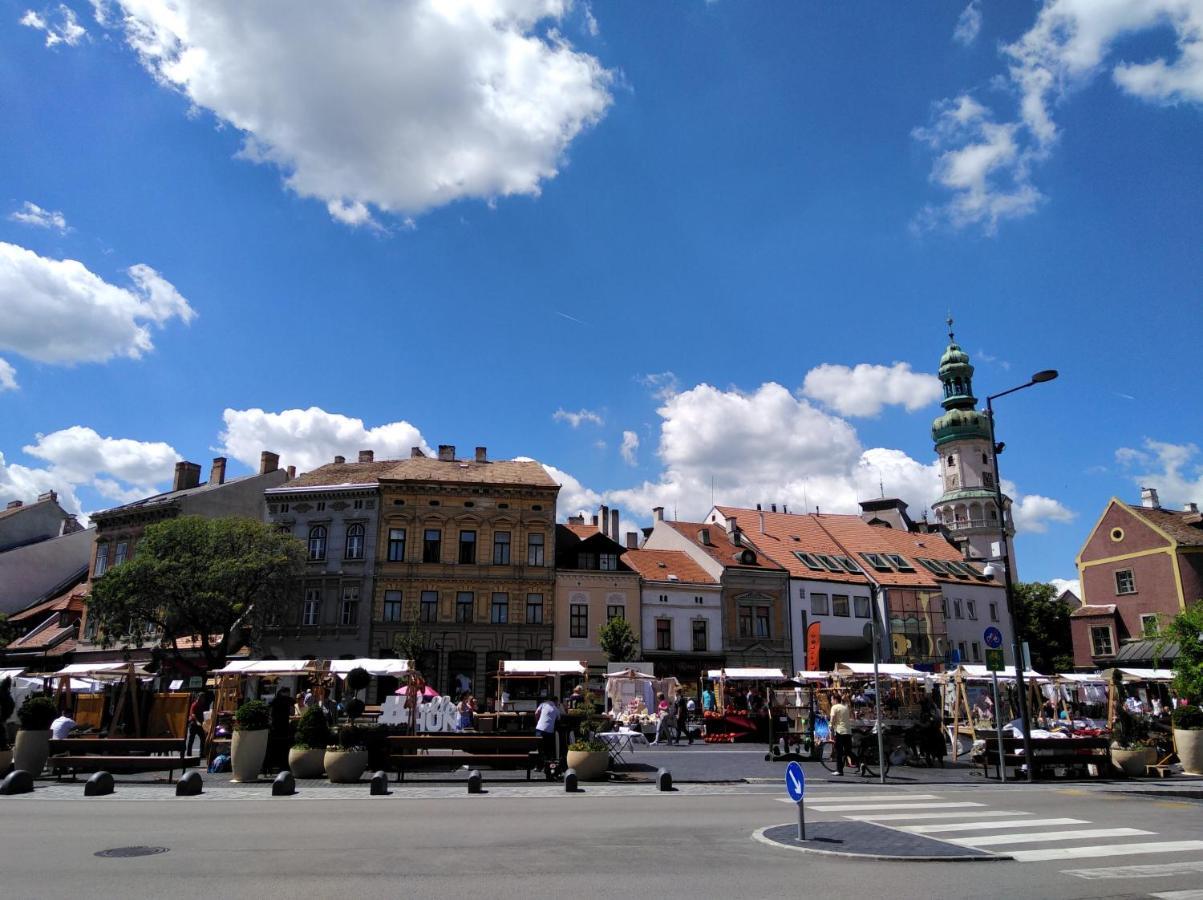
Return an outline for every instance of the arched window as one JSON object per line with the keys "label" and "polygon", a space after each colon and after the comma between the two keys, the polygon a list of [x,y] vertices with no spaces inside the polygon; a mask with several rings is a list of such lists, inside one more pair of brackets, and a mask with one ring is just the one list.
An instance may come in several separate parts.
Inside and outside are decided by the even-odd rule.
{"label": "arched window", "polygon": [[310,561],[324,560],[326,556],[327,529],[323,526],[318,525],[311,528],[309,532],[308,541],[308,557]]}
{"label": "arched window", "polygon": [[348,560],[358,560],[363,559],[365,530],[363,524],[352,524],[347,528],[345,550],[344,558]]}

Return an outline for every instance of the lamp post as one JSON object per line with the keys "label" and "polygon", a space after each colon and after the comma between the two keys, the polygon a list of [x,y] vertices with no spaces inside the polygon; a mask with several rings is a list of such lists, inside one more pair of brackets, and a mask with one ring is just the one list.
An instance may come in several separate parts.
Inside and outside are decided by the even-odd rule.
{"label": "lamp post", "polygon": [[[1001,479],[998,463],[998,455],[1002,448],[996,438],[994,415],[992,404],[994,400],[1038,384],[1050,381],[1058,377],[1057,370],[1045,370],[1035,373],[1027,383],[987,397],[986,404],[990,435],[991,457],[995,482],[995,497],[999,523],[1000,547],[999,557],[1003,567],[1005,592],[1013,638],[1013,652],[1016,677],[1017,701],[1019,708],[1023,747],[1028,781],[1034,781],[1034,768],[1032,760],[1029,713],[1028,709],[1021,636],[1016,615],[1013,580]],[[1001,710],[995,709],[995,716],[1001,715]]]}

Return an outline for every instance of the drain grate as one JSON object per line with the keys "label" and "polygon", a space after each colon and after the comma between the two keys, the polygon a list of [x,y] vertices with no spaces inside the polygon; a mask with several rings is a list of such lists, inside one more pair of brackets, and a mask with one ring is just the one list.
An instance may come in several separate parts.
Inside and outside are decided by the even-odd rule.
{"label": "drain grate", "polygon": [[114,848],[97,852],[94,855],[98,857],[111,858],[128,858],[155,855],[167,852],[169,848],[164,847],[146,846],[132,846],[130,847],[124,847]]}

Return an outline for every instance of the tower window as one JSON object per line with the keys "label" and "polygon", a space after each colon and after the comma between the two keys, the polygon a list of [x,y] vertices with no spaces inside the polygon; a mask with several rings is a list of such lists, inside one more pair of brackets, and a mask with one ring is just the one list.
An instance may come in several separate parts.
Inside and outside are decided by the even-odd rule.
{"label": "tower window", "polygon": [[950,467],[954,467],[956,463],[955,462],[955,457],[950,454],[947,458],[947,465]]}

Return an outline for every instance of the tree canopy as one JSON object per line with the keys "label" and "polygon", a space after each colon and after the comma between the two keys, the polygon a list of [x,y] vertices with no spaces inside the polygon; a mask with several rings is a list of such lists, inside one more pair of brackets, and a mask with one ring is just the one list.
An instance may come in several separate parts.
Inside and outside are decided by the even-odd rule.
{"label": "tree canopy", "polygon": [[142,646],[148,625],[155,638],[179,656],[181,639],[192,638],[209,667],[219,667],[237,643],[255,644],[265,627],[280,620],[303,569],[304,547],[300,541],[261,522],[240,518],[179,517],[149,526],[138,544],[136,555],[95,581],[88,604],[88,617],[96,624],[98,637],[107,646],[120,641]]}
{"label": "tree canopy", "polygon": [[599,644],[611,662],[626,662],[634,659],[638,648],[633,632],[630,625],[625,618],[617,617],[611,619],[599,630]]}
{"label": "tree canopy", "polygon": [[1030,583],[1016,582],[1014,586],[1016,619],[1023,638],[1028,643],[1033,669],[1048,674],[1073,671],[1073,649],[1068,606],[1057,598],[1057,589],[1050,584],[1035,582]]}
{"label": "tree canopy", "polygon": [[1176,695],[1196,705],[1203,703],[1203,600],[1198,600],[1173,618],[1165,629],[1163,642],[1177,644],[1177,654],[1173,662],[1174,678],[1172,687]]}

